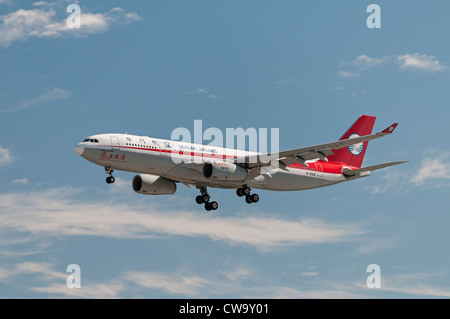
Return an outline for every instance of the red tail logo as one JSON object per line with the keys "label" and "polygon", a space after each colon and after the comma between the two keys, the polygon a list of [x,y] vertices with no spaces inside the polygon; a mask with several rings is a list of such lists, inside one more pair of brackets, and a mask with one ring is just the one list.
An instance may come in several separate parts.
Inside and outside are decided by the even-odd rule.
{"label": "red tail logo", "polygon": [[[348,147],[332,151],[336,154],[326,157],[331,161],[343,162],[345,164],[359,168],[361,167],[368,144],[368,141],[364,142],[355,144]],[[354,138],[361,136],[370,135],[372,132],[376,117],[365,115],[361,115],[358,119],[345,133],[340,139],[341,140],[349,139]]]}

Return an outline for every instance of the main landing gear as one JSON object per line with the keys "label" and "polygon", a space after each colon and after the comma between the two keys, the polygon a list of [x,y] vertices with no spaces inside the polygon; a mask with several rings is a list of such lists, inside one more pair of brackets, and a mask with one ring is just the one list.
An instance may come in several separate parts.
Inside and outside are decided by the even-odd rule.
{"label": "main landing gear", "polygon": [[196,197],[196,200],[197,204],[205,204],[205,210],[209,211],[214,210],[216,210],[218,207],[218,203],[215,201],[210,202],[210,196],[207,192],[207,188],[205,187],[199,187],[201,194]]}
{"label": "main landing gear", "polygon": [[112,166],[106,166],[105,168],[105,172],[109,175],[106,179],[106,183],[110,184],[115,182],[115,179],[113,175],[112,177],[112,173],[115,171],[110,167]]}
{"label": "main landing gear", "polygon": [[251,193],[251,189],[246,185],[243,185],[243,187],[239,188],[236,190],[236,194],[240,197],[241,197],[245,196],[245,200],[248,204],[255,203],[259,201],[259,195],[257,194],[249,194]]}

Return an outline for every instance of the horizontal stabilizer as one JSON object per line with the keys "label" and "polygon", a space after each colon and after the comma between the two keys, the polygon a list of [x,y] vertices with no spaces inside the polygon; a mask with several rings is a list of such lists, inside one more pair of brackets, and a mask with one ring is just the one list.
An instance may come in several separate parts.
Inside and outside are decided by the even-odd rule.
{"label": "horizontal stabilizer", "polygon": [[408,162],[406,161],[396,161],[398,162],[393,162],[381,164],[376,165],[362,168],[358,169],[352,170],[349,168],[343,168],[342,173],[343,174],[346,176],[353,176],[360,173],[365,172],[367,172],[384,168]]}

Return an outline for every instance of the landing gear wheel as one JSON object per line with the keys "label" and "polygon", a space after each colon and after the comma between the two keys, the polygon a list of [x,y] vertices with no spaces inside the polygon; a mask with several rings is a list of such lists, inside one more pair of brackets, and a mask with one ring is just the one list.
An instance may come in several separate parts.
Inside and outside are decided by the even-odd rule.
{"label": "landing gear wheel", "polygon": [[205,203],[209,202],[210,198],[211,197],[207,194],[204,194],[199,196],[203,197],[202,198],[204,204]]}
{"label": "landing gear wheel", "polygon": [[203,196],[202,195],[198,195],[196,198],[197,205],[198,204],[202,204],[204,203],[203,198]]}
{"label": "landing gear wheel", "polygon": [[218,207],[218,203],[216,201],[212,201],[211,203],[210,201],[210,206],[212,210],[216,210]]}
{"label": "landing gear wheel", "polygon": [[237,196],[241,197],[244,196],[244,192],[242,188],[238,188],[236,191]]}
{"label": "landing gear wheel", "polygon": [[250,194],[251,190],[249,187],[243,187],[242,190],[244,195],[248,196]]}
{"label": "landing gear wheel", "polygon": [[255,203],[259,201],[259,195],[257,194],[251,194],[253,195],[249,195],[252,202]]}
{"label": "landing gear wheel", "polygon": [[249,204],[253,203],[252,202],[251,196],[249,195],[247,195],[245,199],[245,201]]}
{"label": "landing gear wheel", "polygon": [[202,187],[197,187],[200,191],[201,194],[196,197],[196,202],[199,204],[204,204],[205,210],[207,211],[216,210],[218,207],[218,203],[215,201],[210,202],[210,196],[207,192],[207,188],[204,186],[200,186]]}
{"label": "landing gear wheel", "polygon": [[106,183],[110,184],[115,182],[115,178],[112,176],[110,176],[106,178]]}

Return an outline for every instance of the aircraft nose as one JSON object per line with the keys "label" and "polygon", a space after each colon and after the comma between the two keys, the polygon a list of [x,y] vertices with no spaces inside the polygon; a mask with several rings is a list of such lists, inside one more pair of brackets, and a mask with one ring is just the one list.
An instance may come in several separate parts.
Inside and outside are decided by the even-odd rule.
{"label": "aircraft nose", "polygon": [[81,156],[84,152],[84,146],[79,144],[77,146],[76,144],[75,151]]}

